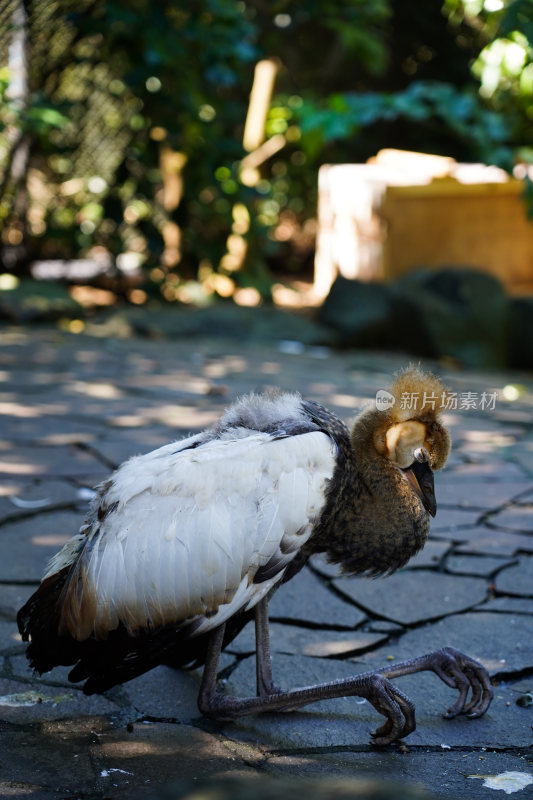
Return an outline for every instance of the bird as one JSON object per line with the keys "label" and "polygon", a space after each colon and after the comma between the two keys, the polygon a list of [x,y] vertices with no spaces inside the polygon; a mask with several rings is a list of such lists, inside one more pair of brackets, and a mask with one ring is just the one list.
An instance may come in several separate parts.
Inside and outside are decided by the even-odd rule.
{"label": "bird", "polygon": [[[398,664],[316,686],[280,690],[273,680],[269,641],[268,602],[273,593],[301,570],[311,556],[320,552],[349,575],[386,576],[401,567],[424,546],[436,508],[434,473],[444,467],[451,447],[450,435],[440,419],[446,404],[446,389],[438,377],[411,364],[394,376],[386,409],[370,402],[356,417],[350,432],[343,421],[323,406],[296,393],[277,390],[250,394],[236,400],[210,428],[126,461],[98,487],[83,526],[50,561],[40,585],[18,613],[17,621],[31,667],[41,674],[59,665],[70,665],[69,681],[82,682],[85,694],[101,693],[160,665],[203,668],[197,706],[204,716],[227,721],[249,713],[294,710],[317,700],[350,695],[365,697],[386,720],[371,735],[375,745],[387,745],[410,734],[416,727],[414,705],[392,679],[430,669],[460,694],[443,716],[480,717],[494,697],[485,666],[450,645]],[[255,619],[257,694],[249,697],[229,697],[217,689],[219,655],[250,620]]]}

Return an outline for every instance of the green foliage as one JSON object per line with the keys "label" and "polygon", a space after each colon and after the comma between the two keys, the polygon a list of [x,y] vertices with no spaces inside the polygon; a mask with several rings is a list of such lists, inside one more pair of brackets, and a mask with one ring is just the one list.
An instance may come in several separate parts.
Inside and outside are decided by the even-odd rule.
{"label": "green foliage", "polygon": [[335,140],[344,140],[358,135],[364,128],[383,122],[393,122],[400,118],[419,125],[427,125],[429,134],[433,125],[443,125],[459,140],[467,143],[477,150],[480,160],[510,168],[512,164],[512,151],[508,142],[509,131],[502,117],[482,105],[473,89],[461,90],[443,82],[412,82],[405,91],[394,93],[333,94],[325,103],[317,104],[310,101],[305,103],[300,110],[302,136],[302,145],[312,157],[321,152],[325,144]]}
{"label": "green foliage", "polygon": [[[42,188],[32,200],[30,247],[34,256],[70,256],[105,251],[145,266],[149,290],[171,298],[176,288],[198,278],[221,293],[229,285],[212,279],[216,274],[268,296],[273,271],[299,271],[308,265],[313,242],[306,223],[316,215],[317,169],[322,162],[363,161],[382,147],[402,147],[495,163],[510,169],[515,158],[532,158],[533,80],[533,0],[515,0],[498,5],[475,0],[310,0],[305,3],[252,0],[67,0],[54,4],[30,0],[31,92],[25,109],[14,108],[6,96],[10,75],[0,69],[0,126],[17,128],[32,137],[33,184]],[[284,147],[260,167],[258,181],[245,183],[241,169],[243,132],[256,61],[269,56],[279,62],[276,90],[267,118],[266,137],[283,136]],[[246,256],[238,273],[225,260],[231,233],[246,239]],[[162,155],[176,155],[169,172],[164,174]],[[14,205],[1,198],[0,211],[8,219]],[[173,181],[174,200],[169,200],[169,186]]]}

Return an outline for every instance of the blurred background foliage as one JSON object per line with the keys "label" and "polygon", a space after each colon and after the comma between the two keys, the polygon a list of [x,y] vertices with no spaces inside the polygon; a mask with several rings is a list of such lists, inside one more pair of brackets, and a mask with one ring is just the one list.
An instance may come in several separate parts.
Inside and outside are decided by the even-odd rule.
{"label": "blurred background foliage", "polygon": [[[86,257],[117,269],[112,288],[138,304],[152,297],[205,304],[220,295],[250,305],[270,296],[272,282],[311,274],[314,249],[318,166],[323,163],[360,162],[387,146],[449,155],[463,161],[482,161],[511,169],[516,160],[533,161],[533,0],[190,0],[60,0],[7,0],[0,8],[0,219],[4,268],[22,274],[34,260]],[[263,128],[267,149],[261,156],[261,142],[245,149],[243,138],[256,63],[268,58],[277,76]],[[20,58],[29,65],[27,79],[19,74]]]}

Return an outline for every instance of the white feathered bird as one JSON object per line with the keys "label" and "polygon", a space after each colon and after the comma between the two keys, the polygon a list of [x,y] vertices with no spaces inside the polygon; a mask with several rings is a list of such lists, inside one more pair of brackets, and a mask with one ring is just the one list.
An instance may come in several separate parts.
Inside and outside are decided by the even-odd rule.
{"label": "white feathered bird", "polygon": [[[386,744],[411,732],[415,727],[413,703],[390,682],[390,678],[429,669],[459,691],[459,698],[445,716],[483,714],[493,698],[488,676],[482,665],[450,647],[402,664],[318,687],[281,691],[272,682],[268,636],[267,600],[278,586],[298,572],[312,553],[324,552],[349,573],[383,574],[402,566],[424,544],[429,528],[429,515],[436,512],[432,471],[444,466],[451,443],[438,418],[444,389],[435,377],[412,368],[399,375],[390,390],[397,400],[388,412],[367,408],[356,420],[351,435],[341,421],[323,407],[293,394],[250,395],[233,404],[214,428],[125,462],[101,487],[85,525],[52,560],[40,586],[19,613],[18,624],[24,640],[32,639],[26,653],[33,667],[42,673],[59,664],[74,665],[68,679],[82,681],[86,694],[101,692],[161,664],[205,666],[199,700],[200,711],[211,717],[227,718],[258,711],[294,708],[329,697],[352,694],[366,697],[387,720],[373,735],[375,743]],[[219,653],[253,615],[256,623],[257,698],[226,697],[215,690]],[[417,411],[402,409],[401,396],[414,391],[437,400],[421,403]]]}

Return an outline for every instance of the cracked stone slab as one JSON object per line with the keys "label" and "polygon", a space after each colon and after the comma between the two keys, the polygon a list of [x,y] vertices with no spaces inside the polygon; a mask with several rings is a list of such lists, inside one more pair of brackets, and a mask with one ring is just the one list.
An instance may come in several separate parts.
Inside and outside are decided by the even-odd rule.
{"label": "cracked stone slab", "polygon": [[106,469],[91,453],[71,445],[53,447],[49,446],[33,447],[18,447],[14,450],[6,450],[0,451],[0,475],[9,477],[22,476],[29,478],[71,478],[75,476],[92,476],[95,481],[105,477]]}
{"label": "cracked stone slab", "polygon": [[169,432],[168,428],[164,428],[160,426],[155,426],[148,428],[136,428],[120,431],[115,428],[107,432],[106,436],[93,445],[94,450],[107,462],[117,466],[133,456],[144,454],[183,437],[186,432],[182,431]]}
{"label": "cracked stone slab", "polygon": [[533,600],[515,597],[495,597],[491,598],[477,608],[480,610],[486,611],[516,614],[529,614],[533,615]]}
{"label": "cracked stone slab", "polygon": [[468,540],[463,540],[456,548],[456,553],[467,554],[484,554],[494,556],[513,556],[520,551],[533,553],[533,536],[505,531],[501,530],[497,531],[489,528],[477,528],[470,531]]}
{"label": "cracked stone slab", "polygon": [[444,556],[453,545],[450,541],[437,540],[428,540],[422,549],[418,554],[409,560],[405,568],[422,568],[433,567],[438,566]]}
{"label": "cracked stone slab", "polygon": [[473,509],[488,510],[497,508],[511,502],[515,497],[528,489],[530,482],[517,480],[508,483],[497,481],[467,481],[461,480],[455,481],[449,480],[436,482],[436,490],[437,502],[442,505],[455,506]]}
{"label": "cracked stone slab", "polygon": [[45,425],[41,415],[37,414],[35,416],[25,417],[9,417],[9,439],[18,443],[26,443],[30,442],[39,446],[52,446],[82,443],[90,444],[94,442],[105,433],[105,417],[101,421],[95,420],[81,420],[62,415],[55,416],[51,414],[46,415]]}
{"label": "cracked stone slab", "polygon": [[533,597],[533,558],[522,557],[519,563],[513,566],[508,567],[496,576],[495,583],[496,591],[505,594]]}
{"label": "cracked stone slab", "polygon": [[62,687],[52,687],[35,681],[30,684],[5,678],[0,678],[0,720],[4,722],[11,722],[19,725],[47,720],[63,719],[68,717],[75,718],[82,716],[95,716],[109,714],[117,714],[119,707],[101,695],[86,696],[78,689],[69,689]]}
{"label": "cracked stone slab", "polygon": [[175,669],[161,665],[122,685],[121,689],[126,695],[129,701],[141,715],[166,719],[174,719],[181,723],[201,716],[197,706],[197,700],[201,679],[202,670],[194,670],[188,671]]}
{"label": "cracked stone slab", "polygon": [[40,581],[50,558],[56,554],[67,540],[77,533],[83,521],[85,514],[71,511],[52,511],[5,524],[0,529],[0,539],[3,551],[10,554],[10,559],[0,560],[0,580],[5,582],[20,581]]}
{"label": "cracked stone slab", "polygon": [[[510,685],[497,688],[495,700],[485,716],[475,720],[459,717],[448,721],[441,716],[455,701],[457,693],[432,674],[426,672],[397,679],[393,682],[416,704],[417,729],[404,740],[408,746],[440,746],[442,742],[450,746],[485,747],[496,741],[501,746],[529,746],[532,740],[530,712],[516,705],[516,694]],[[239,718],[230,724],[222,723],[224,732],[230,737],[283,748],[361,747],[368,744],[370,733],[382,723],[383,718],[367,701],[359,697],[341,697],[313,703],[300,710],[287,713],[269,713]],[[369,669],[370,665],[364,663],[314,659],[275,654],[273,658],[273,679],[278,686],[286,689],[313,685],[354,676]],[[255,695],[255,674],[242,663],[231,675],[225,686],[226,693],[238,696]],[[387,662],[382,655],[383,660],[372,663],[371,667],[386,666]],[[425,652],[423,648],[411,650],[410,656]]]}
{"label": "cracked stone slab", "polygon": [[0,620],[0,649],[3,651],[12,651],[14,647],[20,646],[23,644],[15,621],[8,621]]}
{"label": "cracked stone slab", "polygon": [[[286,653],[296,655],[303,655],[321,658],[340,657],[365,650],[378,644],[387,639],[387,633],[356,631],[347,631],[319,630],[276,623],[270,623],[270,642],[271,652]],[[247,654],[255,652],[255,640],[254,629],[252,625],[247,625],[241,633],[226,647],[227,651],[242,654]]]}
{"label": "cracked stone slab", "polygon": [[18,611],[37,587],[37,585],[33,586],[20,585],[16,584],[0,584],[0,616],[13,621],[14,623]]}
{"label": "cracked stone slab", "polygon": [[533,507],[519,506],[510,506],[497,514],[490,517],[490,523],[496,527],[501,528],[508,528],[520,532],[533,533]]}
{"label": "cracked stone slab", "polygon": [[304,568],[301,572],[281,587],[274,595],[269,604],[269,618],[279,618],[321,624],[325,626],[340,626],[348,628],[354,628],[366,619],[366,615],[361,611],[351,604],[342,600],[333,592],[325,587],[322,581],[308,569]]}
{"label": "cracked stone slab", "polygon": [[406,569],[383,579],[369,580],[365,578],[341,578],[334,581],[335,587],[369,612],[401,624],[408,625],[433,619],[473,607],[485,599],[487,591],[486,581],[476,578],[452,576],[425,570],[410,571]]}
{"label": "cracked stone slab", "polygon": [[333,564],[329,562],[324,554],[318,554],[312,556],[309,561],[310,566],[325,578],[334,578],[343,576],[342,569],[340,564]]}
{"label": "cracked stone slab", "polygon": [[493,458],[489,461],[480,463],[460,463],[451,468],[448,460],[445,475],[451,479],[456,479],[469,481],[476,480],[488,480],[492,481],[497,480],[507,482],[526,478],[522,469],[517,464],[507,461]]}
{"label": "cracked stone slab", "polygon": [[531,621],[526,614],[514,614],[492,613],[482,610],[452,615],[430,625],[426,625],[406,632],[395,642],[389,642],[384,648],[360,656],[357,660],[372,666],[383,665],[384,654],[393,657],[394,662],[401,662],[419,654],[429,653],[444,646],[451,645],[484,664],[488,671],[492,674],[516,673],[533,667],[533,640],[531,636]]}
{"label": "cracked stone slab", "polygon": [[82,499],[79,493],[79,489],[66,480],[48,480],[28,482],[27,480],[3,482],[2,489],[4,493],[0,500],[0,522],[10,519],[38,514],[44,509],[48,510],[56,508],[78,504]]}
{"label": "cracked stone slab", "polygon": [[477,527],[471,526],[467,527],[456,528],[452,530],[440,531],[430,531],[428,541],[442,541],[456,543],[470,541],[478,532],[487,530],[482,526]]}
{"label": "cracked stone slab", "polygon": [[489,577],[498,570],[510,565],[515,561],[509,558],[485,556],[451,555],[446,560],[445,566],[447,571],[451,573],[483,577]]}
{"label": "cracked stone slab", "polygon": [[[80,684],[74,684],[68,681],[68,675],[73,666],[59,666],[39,676],[31,668],[24,652],[19,653],[5,658],[11,672],[10,678],[32,683],[38,681],[45,685],[60,685],[72,690],[80,690]],[[27,645],[23,642],[23,648],[25,649]]]}
{"label": "cracked stone slab", "polygon": [[[478,511],[454,509],[442,508],[438,508],[437,515],[431,522],[430,527],[430,535],[432,536],[443,531],[447,532],[456,530],[468,526],[472,527],[478,522],[480,515]],[[451,536],[448,538],[456,538]]]}

